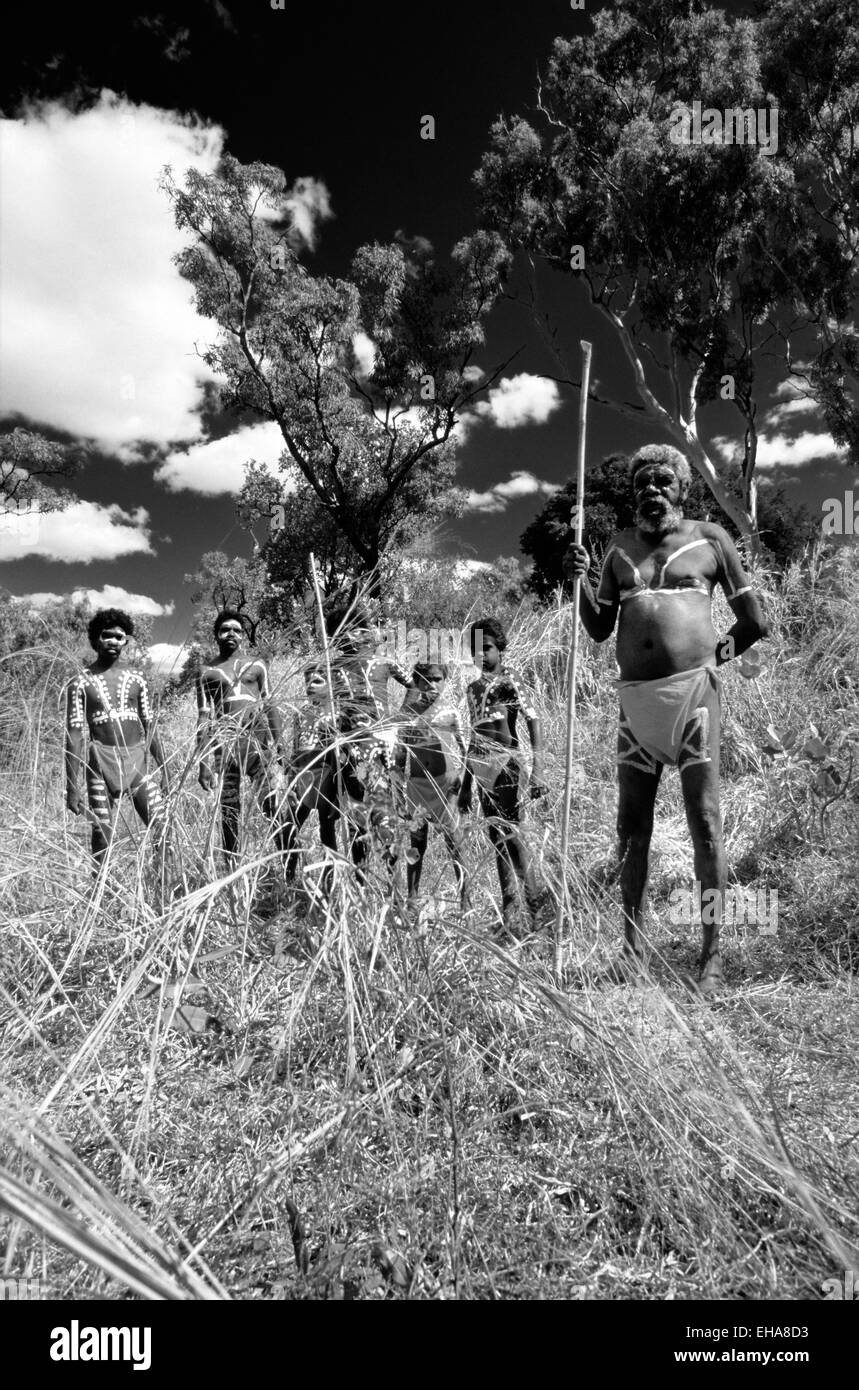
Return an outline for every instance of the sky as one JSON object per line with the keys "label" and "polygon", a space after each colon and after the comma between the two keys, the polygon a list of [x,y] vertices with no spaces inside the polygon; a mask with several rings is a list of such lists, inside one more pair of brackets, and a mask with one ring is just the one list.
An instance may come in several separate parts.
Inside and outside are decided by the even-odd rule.
{"label": "sky", "polygon": [[[0,587],[40,604],[73,592],[150,615],[163,654],[175,651],[188,636],[192,613],[185,577],[207,549],[250,555],[250,539],[236,524],[233,500],[249,458],[274,465],[282,446],[275,426],[242,422],[211,409],[215,384],[196,349],[215,337],[214,325],[198,317],[171,259],[183,244],[157,180],[164,165],[213,171],[222,153],[278,165],[297,186],[294,215],[313,272],[342,275],[359,244],[403,233],[428,237],[441,255],[478,224],[471,180],[495,117],[533,107],[537,74],[555,36],[582,32],[589,19],[564,0],[487,4],[294,3],[275,10],[268,0],[180,0],[170,6],[38,5],[19,11],[20,36],[3,56],[0,73],[0,431],[20,424],[84,447],[87,465],[74,486],[79,499],[68,510],[0,531]],[[483,561],[518,552],[519,534],[575,467],[578,400],[541,375],[554,369],[525,311],[507,302],[492,311],[482,366],[514,359],[464,431],[457,482],[469,493],[467,514],[448,526],[440,542],[449,554]],[[856,484],[818,417],[785,383],[774,380],[763,418],[760,469],[814,509]],[[548,297],[575,367],[581,337],[594,343],[594,372],[602,394],[631,397],[631,383],[615,340],[570,277],[552,276]],[[589,459],[659,439],[604,407],[590,407]],[[738,442],[734,413],[722,404],[708,409],[704,431],[716,453],[729,454]],[[435,117],[435,140],[420,139],[421,118]]]}

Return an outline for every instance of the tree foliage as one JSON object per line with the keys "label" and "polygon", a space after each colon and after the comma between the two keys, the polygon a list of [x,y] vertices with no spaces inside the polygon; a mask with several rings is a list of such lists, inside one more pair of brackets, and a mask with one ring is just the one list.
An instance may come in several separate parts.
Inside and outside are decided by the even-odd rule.
{"label": "tree foliage", "polygon": [[252,646],[257,646],[264,614],[263,610],[266,594],[266,576],[264,568],[258,557],[248,560],[242,557],[229,557],[223,551],[210,551],[201,557],[196,571],[185,575],[184,582],[192,587],[191,601],[196,610],[192,626],[192,641],[208,648],[213,646],[212,624],[218,612],[226,607],[242,614],[248,638]]}
{"label": "tree foliage", "polygon": [[31,509],[38,512],[62,510],[71,501],[71,495],[65,490],[46,485],[45,479],[71,478],[77,473],[80,462],[67,447],[47,439],[39,433],[18,427],[0,436],[0,505]]}
{"label": "tree foliage", "polygon": [[466,622],[484,615],[493,615],[508,625],[524,603],[528,606],[527,577],[519,558],[499,555],[492,563],[471,564],[466,560],[430,554],[408,554],[401,556],[388,585],[388,621],[401,621],[408,627],[428,631],[432,629],[460,629]]}
{"label": "tree foliage", "polygon": [[[848,438],[853,408],[844,391],[841,357],[852,358],[854,338],[839,325],[853,302],[848,283],[857,227],[848,201],[855,195],[852,158],[840,193],[834,183],[855,101],[853,61],[837,71],[833,55],[822,58],[823,72],[809,107],[809,127],[767,155],[761,143],[682,143],[677,103],[690,113],[693,101],[719,112],[766,109],[773,104],[766,84],[780,74],[782,91],[790,90],[790,42],[817,44],[817,18],[836,4],[786,0],[775,7],[791,20],[765,27],[691,0],[620,0],[594,15],[591,35],[555,41],[538,97],[538,117],[534,124],[518,116],[498,121],[476,178],[485,222],[535,261],[576,275],[614,331],[633,376],[636,400],[609,402],[630,418],[661,427],[689,456],[724,511],[744,533],[755,529],[759,370],[764,357],[780,354],[783,373],[793,373],[800,352],[831,331],[840,345],[834,356],[821,355],[809,382],[838,438]],[[738,415],[738,436],[743,440],[739,499],[699,434],[699,410],[726,391]],[[814,119],[821,123],[827,81],[854,96],[842,102],[832,131],[809,168]],[[827,157],[833,169],[828,209],[815,204],[812,188],[821,182]],[[832,234],[830,214],[840,196],[842,221],[853,223],[850,238]],[[530,301],[543,324],[536,278]],[[561,358],[562,380],[580,385]],[[802,9],[818,12],[803,28],[798,18]],[[577,245],[585,251],[582,269],[570,254]],[[548,341],[557,350],[558,332],[547,326]],[[802,104],[802,68],[793,106]],[[772,57],[780,43],[782,66]]]}
{"label": "tree foliage", "polygon": [[[859,462],[859,340],[852,317],[859,284],[859,153],[856,136],[859,125],[859,9],[853,0],[769,0],[762,19],[763,76],[780,107],[783,154],[796,173],[798,213],[792,225],[782,226],[779,240],[768,239],[764,249],[789,285],[799,316],[812,322],[815,335],[814,351],[793,366],[819,405],[836,443],[848,447],[850,462]],[[812,255],[802,255],[807,234],[797,237],[798,226],[817,230]]]}
{"label": "tree foliage", "polygon": [[[312,553],[323,598],[329,596],[358,581],[364,568],[361,555],[297,470],[285,470],[287,477],[276,478],[263,466],[253,462],[247,466],[245,484],[239,496],[238,509],[240,520],[249,530],[261,522],[265,528],[264,539],[258,543],[259,560],[266,573],[259,615],[268,628],[282,630],[292,623],[311,620],[316,608],[310,559]],[[390,576],[396,571],[400,556],[416,539],[461,510],[463,491],[453,486],[454,464],[451,454],[438,459],[422,461],[410,475],[391,503],[382,536],[384,546],[378,560],[378,575],[387,591]]]}
{"label": "tree foliage", "polygon": [[225,403],[276,423],[284,439],[287,482],[298,473],[317,504],[351,546],[364,571],[373,571],[386,546],[402,539],[403,520],[451,484],[455,426],[461,412],[487,384],[472,359],[483,340],[483,321],[497,294],[506,254],[497,235],[483,232],[454,248],[450,269],[439,266],[425,240],[366,245],[356,252],[348,280],[312,275],[297,257],[284,173],[271,166],[225,158],[216,175],[189,170],[181,190],[167,170],[163,185],[173,204],[177,227],[192,234],[195,241],[176,258],[180,271],[194,287],[198,311],[218,324],[220,337],[204,351],[205,361],[226,380]]}

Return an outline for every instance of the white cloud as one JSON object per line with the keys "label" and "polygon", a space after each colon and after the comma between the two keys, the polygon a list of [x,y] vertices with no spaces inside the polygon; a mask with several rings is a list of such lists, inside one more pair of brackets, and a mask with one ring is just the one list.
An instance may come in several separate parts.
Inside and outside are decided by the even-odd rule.
{"label": "white cloud", "polygon": [[[452,432],[454,438],[462,445],[480,421],[487,421],[502,429],[511,429],[529,425],[544,423],[563,405],[556,382],[525,372],[513,377],[502,379],[498,386],[490,388],[487,399],[460,414]],[[408,423],[418,429],[425,429],[424,407],[416,405],[398,413],[396,422],[398,427]],[[369,348],[375,348],[370,339],[359,333],[353,340],[353,349],[358,357],[363,371]],[[473,385],[485,374],[476,366],[467,368],[464,374],[466,381]],[[384,415],[377,411],[375,416],[381,421]]]}
{"label": "white cloud", "polygon": [[309,176],[298,178],[282,198],[276,200],[259,185],[252,186],[252,191],[258,195],[256,202],[256,216],[262,221],[278,225],[289,223],[286,233],[287,239],[296,250],[306,246],[311,250],[315,250],[318,227],[320,223],[334,217],[328,188],[322,181]]}
{"label": "white cloud", "polygon": [[554,381],[528,373],[522,373],[512,377],[502,379],[498,386],[490,389],[487,400],[479,403],[474,409],[476,414],[489,420],[499,428],[507,429],[520,427],[525,425],[545,423],[561,404],[558,386]]}
{"label": "white cloud", "polygon": [[94,609],[105,607],[117,607],[131,614],[150,616],[170,616],[174,610],[174,602],[163,605],[146,595],[132,593],[120,586],[105,584],[101,590],[82,587],[76,588],[68,595],[49,592],[38,592],[21,596],[19,601],[37,609],[61,602],[68,597],[75,603],[85,601]]}
{"label": "white cloud", "polygon": [[776,466],[797,467],[809,462],[843,456],[846,450],[836,445],[830,433],[806,431],[792,439],[780,433],[759,437],[757,455],[758,467],[765,469]]}
{"label": "white cloud", "polygon": [[429,574],[440,565],[444,566],[456,580],[461,582],[478,573],[492,569],[491,563],[471,558],[442,557],[433,555],[402,556],[398,562],[398,568],[419,576]]}
{"label": "white cloud", "polygon": [[772,429],[782,424],[791,417],[817,413],[818,408],[816,403],[808,397],[795,396],[785,400],[769,410],[763,418],[763,428]]}
{"label": "white cloud", "polygon": [[772,396],[780,403],[770,409],[763,418],[762,427],[764,431],[772,431],[794,416],[818,413],[818,403],[808,393],[808,385],[800,376],[790,376],[778,384]]}
{"label": "white cloud", "polygon": [[[837,445],[829,433],[823,432],[806,431],[793,438],[781,433],[768,434],[764,432],[759,436],[757,454],[757,467],[763,471],[779,466],[788,468],[828,459],[843,458],[846,451]],[[713,440],[713,447],[722,459],[727,462],[735,459],[740,452],[737,440],[727,437],[718,437]]]}
{"label": "white cloud", "polygon": [[452,432],[452,436],[460,445],[464,444],[475,426],[479,424],[479,417],[471,411],[464,411],[458,418]]}
{"label": "white cloud", "polygon": [[518,471],[513,473],[507,482],[496,485],[493,490],[496,494],[508,499],[530,495],[535,492],[550,494],[558,490],[558,486],[538,479],[532,474],[525,471]]}
{"label": "white cloud", "polygon": [[808,390],[807,375],[811,367],[811,362],[799,362],[795,364],[799,374],[791,374],[779,382],[772,394],[773,398],[780,400],[789,400],[799,395],[805,395]]}
{"label": "white cloud", "polygon": [[148,648],[148,654],[156,671],[161,675],[178,674],[182,667],[186,654],[186,649],[183,644],[155,643]]}
{"label": "white cloud", "polygon": [[171,453],[155,472],[155,479],[174,492],[185,490],[209,496],[238,493],[244,482],[245,463],[253,459],[274,469],[286,446],[277,424],[268,422],[260,425],[244,426],[232,434],[204,443],[196,444],[185,450]]}
{"label": "white cloud", "polygon": [[292,215],[293,225],[299,235],[311,250],[315,249],[318,224],[333,217],[329,192],[325,184],[321,181],[312,177],[306,176],[296,180],[290,195],[286,200],[286,205]]}
{"label": "white cloud", "polygon": [[[521,373],[513,377],[502,379],[498,386],[491,388],[487,398],[461,414],[453,432],[460,444],[464,443],[480,420],[489,421],[498,428],[509,429],[546,422],[562,405],[557,383],[530,373]],[[465,374],[470,383],[475,384],[484,374],[478,367],[468,367]]]}
{"label": "white cloud", "polygon": [[[171,262],[188,238],[175,227],[170,202],[158,185],[163,166],[170,163],[180,184],[188,167],[212,174],[224,149],[224,129],[179,113],[131,103],[105,91],[95,107],[75,114],[58,102],[31,108],[21,118],[0,121],[0,260],[4,274],[4,303],[0,337],[0,408],[67,431],[129,461],[137,457],[143,440],[163,447],[200,437],[201,388],[213,375],[195,352],[218,335],[214,322],[197,316],[190,287]],[[332,214],[327,189],[316,179],[302,178],[285,199],[299,240],[313,246],[318,224]]]}
{"label": "white cloud", "polygon": [[184,240],[173,224],[170,204],[157,185],[162,166],[170,162],[180,174],[191,165],[212,173],[223,148],[223,130],[197,123],[178,113],[133,105],[104,92],[98,106],[75,115],[57,103],[34,109],[20,119],[3,121],[0,133],[0,260],[4,268],[4,309],[0,351],[1,407],[96,441],[103,448],[131,458],[140,439],[163,443],[197,435],[201,383],[212,375],[195,354],[193,343],[213,338],[213,324],[199,318],[190,302],[190,288],[171,263]]}
{"label": "white cloud", "polygon": [[148,527],[149,515],[142,507],[128,514],[116,504],[107,506],[87,501],[77,501],[62,511],[24,517],[17,533],[9,527],[0,527],[0,562],[20,559],[27,554],[65,563],[111,560],[126,554],[154,554]]}
{"label": "white cloud", "polygon": [[537,494],[550,495],[558,490],[558,485],[552,484],[538,478],[532,473],[522,470],[513,472],[507,481],[495,485],[485,492],[468,491],[466,495],[466,510],[487,513],[499,513],[505,510],[512,500]]}
{"label": "white cloud", "polygon": [[357,373],[358,377],[368,377],[374,369],[376,356],[376,347],[371,338],[364,331],[358,331],[352,339],[352,345],[356,360]]}
{"label": "white cloud", "polygon": [[492,567],[489,562],[468,558],[469,559],[459,559],[454,562],[453,569],[454,576],[459,580],[467,579],[478,573],[489,571]]}

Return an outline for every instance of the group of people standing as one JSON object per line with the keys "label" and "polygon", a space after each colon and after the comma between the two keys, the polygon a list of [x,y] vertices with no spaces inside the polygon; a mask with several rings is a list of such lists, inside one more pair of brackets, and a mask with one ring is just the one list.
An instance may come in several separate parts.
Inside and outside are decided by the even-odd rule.
{"label": "group of people standing", "polygon": [[[288,734],[263,659],[244,654],[245,628],[240,613],[222,609],[212,625],[217,651],[197,674],[197,756],[202,789],[217,793],[223,852],[229,870],[238,866],[242,783],[253,784],[289,883],[295,879],[303,854],[299,832],[315,812],[321,845],[328,854],[322,877],[323,897],[330,891],[340,823],[356,878],[363,885],[370,851],[375,846],[388,879],[392,880],[405,830],[409,902],[418,897],[430,826],[437,828],[450,854],[462,909],[470,904],[460,817],[471,808],[475,786],[494,849],[500,884],[503,929],[517,931],[520,888],[533,926],[546,900],[520,829],[520,715],[525,721],[532,746],[531,796],[543,795],[541,728],[523,680],[505,664],[506,634],[497,618],[475,622],[470,629],[472,655],[480,674],[468,687],[469,731],[467,740],[458,712],[444,694],[449,672],[443,663],[421,662],[409,670],[379,653],[381,635],[361,602],[328,607],[325,652],[304,665],[305,700],[293,710]],[[168,776],[164,748],[153,722],[151,701],[144,673],[121,662],[122,653],[134,631],[131,618],[117,609],[96,612],[88,628],[97,659],[75,676],[68,686],[66,755],[68,808],[78,814],[85,810],[80,780],[85,780],[96,864],[104,862],[122,795],[128,792],[143,823],[163,834]],[[391,711],[387,692],[392,679],[406,689],[400,708]]]}
{"label": "group of people standing", "polygon": [[[523,773],[518,721],[524,720],[531,746],[530,797],[544,795],[542,730],[525,682],[505,664],[506,634],[496,618],[481,619],[470,628],[472,657],[479,673],[468,687],[468,738],[445,695],[446,667],[424,662],[408,672],[377,653],[379,636],[364,609],[354,604],[328,610],[325,654],[305,667],[306,700],[295,713],[289,749],[264,661],[242,656],[243,624],[237,612],[219,612],[213,630],[219,651],[198,678],[198,743],[201,785],[219,789],[224,854],[236,863],[242,778],[254,780],[290,880],[302,859],[298,832],[315,811],[321,843],[333,855],[338,849],[337,821],[345,823],[349,855],[361,883],[372,843],[392,873],[404,814],[409,834],[407,881],[411,898],[417,894],[430,824],[438,828],[450,849],[463,907],[468,903],[468,886],[460,835],[460,817],[470,809],[475,785],[495,852],[505,930],[514,929],[520,888],[534,926],[545,901],[520,826]],[[599,644],[617,631],[619,681],[617,864],[625,927],[624,972],[639,970],[655,800],[663,766],[677,766],[693,848],[696,878],[712,907],[704,919],[698,988],[709,995],[723,983],[719,936],[727,873],[719,799],[721,684],[717,670],[769,634],[762,608],[729,535],[715,522],[687,519],[682,510],[693,476],[687,459],[674,447],[649,444],[632,456],[629,475],[636,524],[614,535],[606,549],[596,592],[588,580],[592,560],[584,546],[570,544],[564,563],[568,578],[581,580],[579,614],[589,636]],[[132,629],[128,615],[104,609],[89,624],[96,659],[69,686],[67,752],[68,807],[79,814],[84,808],[79,778],[85,774],[96,859],[104,859],[121,793],[128,792],[145,823],[164,817],[164,800],[146,761],[147,749],[166,782],[164,751],[155,731],[145,677],[119,661]],[[720,638],[713,627],[712,596],[718,582],[736,621]],[[390,678],[407,688],[401,707],[392,714],[387,704]],[[89,753],[84,755],[84,728],[90,731]]]}

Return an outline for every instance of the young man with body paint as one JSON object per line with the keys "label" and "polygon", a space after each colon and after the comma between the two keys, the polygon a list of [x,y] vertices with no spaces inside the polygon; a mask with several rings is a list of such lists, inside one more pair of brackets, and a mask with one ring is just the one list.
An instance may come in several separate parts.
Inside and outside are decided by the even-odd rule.
{"label": "young man with body paint", "polygon": [[[336,696],[333,700],[325,663],[315,659],[307,664],[304,674],[306,698],[296,711],[293,724],[292,751],[288,770],[289,784],[287,804],[289,815],[287,834],[286,877],[290,883],[294,880],[300,857],[298,837],[302,827],[314,810],[318,817],[320,841],[324,849],[336,854],[338,850],[336,828],[339,815],[338,779],[336,741],[337,737]],[[325,892],[330,888],[331,872],[328,868],[322,880]]]}
{"label": "young man with body paint", "polygon": [[392,658],[379,654],[381,633],[364,602],[333,601],[325,615],[326,634],[333,646],[331,661],[337,684],[338,702],[338,731],[342,739],[341,780],[345,803],[343,810],[350,828],[351,854],[360,878],[373,842],[378,847],[387,873],[392,875],[396,859],[396,818],[392,780],[392,754],[394,731],[390,723],[388,684],[390,678],[409,688],[412,676]]}
{"label": "young man with body paint", "polygon": [[[71,680],[67,686],[65,754],[67,808],[76,816],[85,813],[83,779],[92,827],[91,845],[97,868],[103,865],[114,830],[121,799],[127,792],[143,825],[164,829],[164,806],[162,795],[168,788],[164,752],[154,724],[148,684],[140,669],[122,664],[121,657],[135,628],[129,614],[117,609],[99,609],[88,625],[88,638],[97,657]],[[161,773],[162,789],[146,765],[150,753]]]}
{"label": "young man with body paint", "polygon": [[[282,768],[285,761],[280,713],[272,697],[267,667],[261,659],[243,657],[241,650],[245,634],[241,615],[231,610],[221,610],[212,627],[218,647],[218,657],[202,667],[197,682],[199,781],[204,790],[211,790],[218,782],[224,854],[233,869],[237,862],[242,779],[247,778],[254,782],[263,812],[272,824],[278,849],[283,854],[288,848],[288,831],[280,803],[282,799]],[[207,758],[212,753],[213,765]]]}

